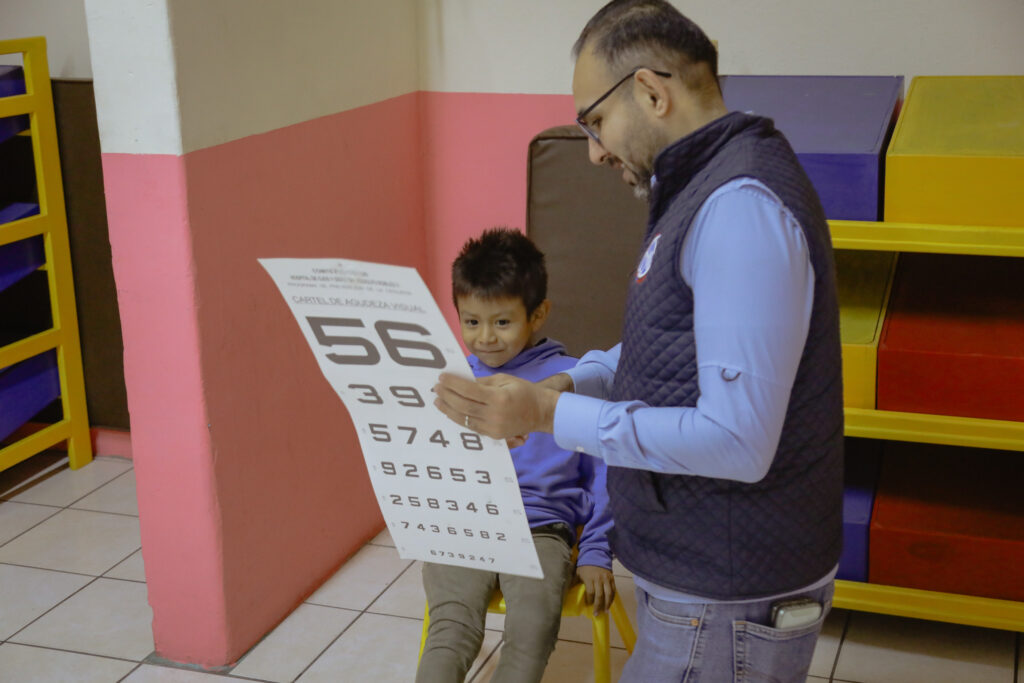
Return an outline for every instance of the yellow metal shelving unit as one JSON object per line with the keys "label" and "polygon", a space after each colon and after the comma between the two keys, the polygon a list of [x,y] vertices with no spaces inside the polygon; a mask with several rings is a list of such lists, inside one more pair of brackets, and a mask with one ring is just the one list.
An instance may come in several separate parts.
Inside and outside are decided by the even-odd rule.
{"label": "yellow metal shelving unit", "polygon": [[[829,221],[834,246],[839,249],[1024,257],[1024,225],[1015,225],[1024,215],[1011,210],[988,222],[1011,221],[1011,225],[955,225],[888,222]],[[1024,602],[994,599],[841,580],[836,582],[835,605],[842,608],[1024,632]],[[860,408],[845,408],[847,436],[1007,450],[1024,451],[1024,422],[1018,422],[898,412]],[[981,193],[997,190],[1019,202],[1019,184],[1023,181],[1021,147],[1024,141],[1019,124],[1012,130],[1003,125],[990,126],[995,133],[986,134],[984,127],[966,125],[964,135],[949,134],[949,128],[933,127],[926,132],[939,140],[946,158],[939,160],[946,165],[955,154],[967,157],[992,155],[997,146],[991,138],[1017,131],[1007,159],[995,166],[998,179],[993,184],[985,174],[971,173],[961,189],[962,203],[977,201]],[[929,203],[938,199],[924,194],[946,192],[939,182],[922,181],[908,172],[904,179],[916,201]],[[954,121],[963,121],[962,107],[983,99],[976,92],[973,97],[957,97],[938,108]],[[954,207],[952,213],[930,206],[926,210],[952,216],[954,222],[971,215],[970,208]],[[987,83],[988,79],[978,79],[979,88],[994,88],[1005,97],[1005,83]],[[981,134],[983,145],[976,156],[970,147],[972,138]],[[1018,98],[1024,91],[1024,81],[1016,80],[1012,89]],[[905,202],[902,211],[896,211],[897,219],[912,211],[912,203]],[[891,164],[898,135],[894,135],[886,168]],[[967,158],[967,168],[978,170],[977,159]],[[904,124],[908,108],[904,106],[896,131]],[[906,156],[906,144],[895,156]],[[888,193],[885,212],[889,215],[890,205]],[[984,191],[970,186],[978,182]],[[1016,183],[1017,190],[1005,190]]]}
{"label": "yellow metal shelving unit", "polygon": [[[1024,227],[962,226],[914,224],[881,222],[829,221],[834,248],[843,249],[1017,257],[1024,257]],[[1024,422],[1018,422],[852,408],[846,408],[846,432],[848,436],[993,449],[1024,451]]]}
{"label": "yellow metal shelving unit", "polygon": [[[894,615],[1024,632],[1024,603],[851,581],[836,580],[835,607]],[[1024,257],[1024,228],[999,228],[830,221],[834,248],[851,249]],[[1024,422],[1017,422],[898,412],[858,408],[845,408],[845,432],[847,436],[1004,450],[1024,451]]]}
{"label": "yellow metal shelving unit", "polygon": [[71,469],[78,469],[92,460],[90,434],[87,416],[83,373],[60,164],[45,38],[34,38],[0,41],[0,54],[22,54],[26,94],[0,98],[0,118],[27,114],[29,118],[38,193],[39,214],[0,226],[0,244],[7,244],[37,236],[43,237],[52,319],[52,328],[0,348],[0,368],[5,368],[47,351],[56,350],[63,415],[61,420],[0,450],[0,471],[66,440]]}

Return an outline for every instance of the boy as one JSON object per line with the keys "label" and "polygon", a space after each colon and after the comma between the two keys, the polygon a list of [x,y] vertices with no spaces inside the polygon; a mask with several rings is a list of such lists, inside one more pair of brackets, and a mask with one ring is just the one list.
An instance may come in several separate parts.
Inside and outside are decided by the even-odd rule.
{"label": "boy", "polygon": [[[502,655],[492,682],[539,681],[556,642],[564,593],[572,573],[571,547],[576,541],[576,527],[583,524],[576,570],[597,613],[608,608],[615,593],[607,534],[612,524],[605,488],[606,469],[602,461],[557,447],[550,434],[534,433],[520,446],[511,450],[528,520],[545,578],[540,580],[453,566],[424,563],[423,580],[430,609],[430,625],[416,680],[420,683],[447,683],[462,681],[481,648],[487,606],[496,586],[502,590],[507,606]],[[453,298],[459,314],[462,339],[472,355],[467,358],[477,378],[503,372],[535,382],[576,365],[559,342],[537,337],[551,307],[546,297],[547,277],[543,255],[527,237],[512,229],[496,228],[466,242],[452,266]]]}

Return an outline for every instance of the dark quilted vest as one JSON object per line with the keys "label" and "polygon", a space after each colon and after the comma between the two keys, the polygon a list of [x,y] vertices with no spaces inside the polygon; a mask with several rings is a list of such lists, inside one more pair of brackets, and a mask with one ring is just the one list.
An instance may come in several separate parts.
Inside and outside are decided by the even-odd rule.
{"label": "dark quilted vest", "polygon": [[769,472],[760,482],[748,483],[686,475],[670,475],[617,467],[608,468],[608,487],[615,523],[611,538],[612,549],[629,570],[659,585],[715,599],[757,598],[800,588],[824,576],[838,561],[841,546],[843,421],[838,310],[831,243],[825,217],[816,194],[787,141],[769,119],[732,112],[674,143],[658,156],[645,249],[660,234],[658,246],[645,276],[632,282],[626,308],[621,356],[614,382],[612,400],[640,400],[652,406],[696,406],[699,394],[693,322],[693,293],[681,277],[679,267],[683,240],[697,211],[712,191],[736,177],[755,177],[773,191],[797,218],[806,239],[815,276],[814,300],[808,335],[790,397],[780,441]]}

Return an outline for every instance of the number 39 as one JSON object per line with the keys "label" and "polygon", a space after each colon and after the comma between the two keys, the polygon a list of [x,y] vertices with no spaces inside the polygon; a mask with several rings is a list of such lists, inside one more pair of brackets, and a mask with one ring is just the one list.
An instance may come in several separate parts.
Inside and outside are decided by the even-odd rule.
{"label": "number 39", "polygon": [[[381,320],[375,323],[374,327],[389,357],[399,365],[424,367],[442,369],[447,364],[439,349],[425,341],[405,339],[398,339],[392,336],[394,331],[413,332],[427,337],[430,332],[418,324]],[[359,319],[306,316],[306,318],[319,344],[323,346],[344,346],[362,348],[363,354],[342,354],[332,353],[326,354],[327,358],[336,364],[374,365],[380,362],[381,357],[379,351],[371,341],[359,336],[338,336],[326,334],[325,327],[349,327],[364,328],[364,323]],[[429,357],[413,354],[404,356],[402,351],[426,353]]]}

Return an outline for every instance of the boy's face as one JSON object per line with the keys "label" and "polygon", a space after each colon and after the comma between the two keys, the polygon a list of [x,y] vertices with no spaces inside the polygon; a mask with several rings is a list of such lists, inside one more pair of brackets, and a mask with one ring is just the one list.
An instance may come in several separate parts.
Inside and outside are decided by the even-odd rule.
{"label": "boy's face", "polygon": [[530,346],[533,334],[541,328],[546,317],[549,306],[547,299],[529,317],[522,299],[517,297],[483,299],[473,295],[457,297],[457,302],[462,338],[468,349],[486,365],[493,368],[502,366]]}

